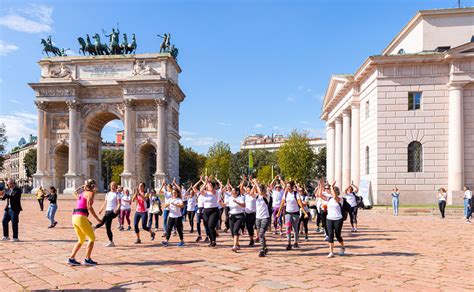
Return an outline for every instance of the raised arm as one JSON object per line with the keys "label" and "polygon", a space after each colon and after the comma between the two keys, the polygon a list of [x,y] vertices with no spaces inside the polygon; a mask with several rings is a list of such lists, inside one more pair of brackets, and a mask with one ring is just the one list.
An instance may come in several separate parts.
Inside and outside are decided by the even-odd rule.
{"label": "raised arm", "polygon": [[353,190],[356,194],[357,193],[359,192],[359,187],[352,183],[351,186],[352,184]]}
{"label": "raised arm", "polygon": [[172,183],[176,188],[179,192],[181,192],[181,188],[176,182],[176,178],[173,178],[173,182]]}

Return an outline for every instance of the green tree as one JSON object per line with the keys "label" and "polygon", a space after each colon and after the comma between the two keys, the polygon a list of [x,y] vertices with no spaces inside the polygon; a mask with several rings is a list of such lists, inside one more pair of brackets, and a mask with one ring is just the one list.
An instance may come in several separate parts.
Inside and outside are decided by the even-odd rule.
{"label": "green tree", "polygon": [[[249,158],[249,150],[242,150],[232,155],[231,169],[230,174],[230,180],[233,185],[236,185],[240,183],[241,178],[240,178],[242,174],[248,174]],[[277,175],[280,171],[276,154],[274,152],[270,152],[266,150],[252,150],[253,160],[254,164],[253,171],[252,175],[257,175],[258,178],[258,172],[265,166],[274,166],[274,175]]]}
{"label": "green tree", "polygon": [[180,143],[179,166],[180,181],[183,183],[190,181],[194,183],[198,180],[200,175],[203,171],[206,161],[206,157],[203,155],[196,152],[191,148],[184,148]]}
{"label": "green tree", "polygon": [[310,146],[307,140],[307,135],[304,133],[300,133],[294,130],[290,135],[288,139],[280,148],[277,153],[278,162],[282,172],[286,179],[294,180],[306,184],[311,178],[314,163],[315,155]]}
{"label": "green tree", "polygon": [[210,147],[207,154],[207,158],[205,163],[205,167],[208,175],[218,175],[219,179],[224,182],[229,178],[231,165],[232,155],[229,144],[228,144],[221,141],[216,143]]}
{"label": "green tree", "polygon": [[26,172],[26,176],[30,178],[34,174],[36,173],[37,167],[37,150],[35,149],[31,149],[26,153],[24,157],[23,162],[25,166]]}
{"label": "green tree", "polygon": [[[265,165],[259,169],[257,173],[257,177],[260,183],[269,184],[272,180],[272,166],[268,165]],[[274,175],[276,175],[275,173]]]}
{"label": "green tree", "polygon": [[119,176],[123,173],[124,167],[123,165],[114,165],[116,166],[112,166],[111,169],[112,174],[111,177],[111,181],[115,181],[118,184],[122,183],[121,182],[121,176]]}
{"label": "green tree", "polygon": [[318,154],[315,154],[315,161],[313,171],[313,178],[318,178],[316,179],[325,178],[326,176],[326,147],[323,147]]}
{"label": "green tree", "polygon": [[[123,150],[118,150],[106,149],[101,151],[101,157],[102,177],[106,188],[108,188],[109,187],[107,185],[111,182],[113,174],[113,167],[118,166],[122,166],[123,168],[123,158],[124,154]],[[120,182],[120,178],[117,182],[118,183]]]}

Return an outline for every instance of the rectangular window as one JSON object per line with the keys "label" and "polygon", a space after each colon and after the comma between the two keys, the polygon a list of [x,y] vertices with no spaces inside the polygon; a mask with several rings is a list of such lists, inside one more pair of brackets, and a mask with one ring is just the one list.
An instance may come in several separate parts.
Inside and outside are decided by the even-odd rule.
{"label": "rectangular window", "polygon": [[420,109],[421,105],[422,92],[409,92],[408,95],[408,110],[416,110]]}
{"label": "rectangular window", "polygon": [[366,119],[368,119],[370,115],[369,108],[369,101],[366,101],[365,109]]}

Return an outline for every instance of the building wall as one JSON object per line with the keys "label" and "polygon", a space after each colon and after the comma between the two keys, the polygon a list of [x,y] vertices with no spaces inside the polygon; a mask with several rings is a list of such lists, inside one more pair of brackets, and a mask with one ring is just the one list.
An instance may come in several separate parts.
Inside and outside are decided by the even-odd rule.
{"label": "building wall", "polygon": [[423,40],[423,50],[433,50],[439,46],[447,46],[456,47],[469,42],[471,37],[474,33],[473,27],[474,23],[473,19],[474,15],[472,12],[468,14],[458,15],[454,17],[427,16],[424,20],[423,29],[424,27]]}
{"label": "building wall", "polygon": [[411,32],[411,33],[406,36],[390,53],[391,54],[398,54],[399,50],[402,49],[408,54],[409,53],[415,53],[419,52],[423,50],[423,36],[424,38],[423,27],[424,21],[420,20],[415,26]]}
{"label": "building wall", "polygon": [[[436,65],[432,64],[424,65],[407,65],[401,66],[391,65],[380,68],[380,75],[378,79],[378,109],[379,113],[378,122],[378,144],[379,148],[378,189],[379,204],[389,204],[391,200],[390,193],[396,184],[402,193],[401,200],[402,204],[411,204],[435,202],[436,191],[440,187],[447,187],[448,171],[448,90],[449,66],[445,64]],[[423,146],[423,172],[414,173],[408,173],[407,152],[408,144],[413,141],[419,141]],[[408,95],[409,91],[418,91],[422,93],[421,106],[419,110],[408,110]]]}
{"label": "building wall", "polygon": [[[378,149],[377,140],[377,115],[378,117],[377,108],[377,72],[374,72],[367,77],[360,85],[360,94],[359,98],[360,102],[360,180],[369,180],[371,184],[372,195],[375,205],[378,201],[377,194],[378,187],[377,176],[377,167],[378,163],[377,158]],[[366,147],[369,146],[369,172],[367,175],[366,162]],[[367,100],[369,103],[369,117],[366,119],[367,105]]]}
{"label": "building wall", "polygon": [[463,92],[464,102],[464,167],[465,175],[464,173],[465,184],[469,186],[472,190],[474,187],[474,83],[470,83],[472,84],[467,85]]}

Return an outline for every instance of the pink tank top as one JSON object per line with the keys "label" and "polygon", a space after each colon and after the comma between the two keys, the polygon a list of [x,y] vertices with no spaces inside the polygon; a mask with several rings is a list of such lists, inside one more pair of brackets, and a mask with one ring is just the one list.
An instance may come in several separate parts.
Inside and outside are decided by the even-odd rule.
{"label": "pink tank top", "polygon": [[79,215],[88,216],[87,205],[87,198],[82,194],[84,193],[80,193],[76,203],[76,207],[74,210],[73,215]]}
{"label": "pink tank top", "polygon": [[142,197],[143,196],[137,195],[137,207],[136,211],[139,212],[146,212],[145,201]]}

